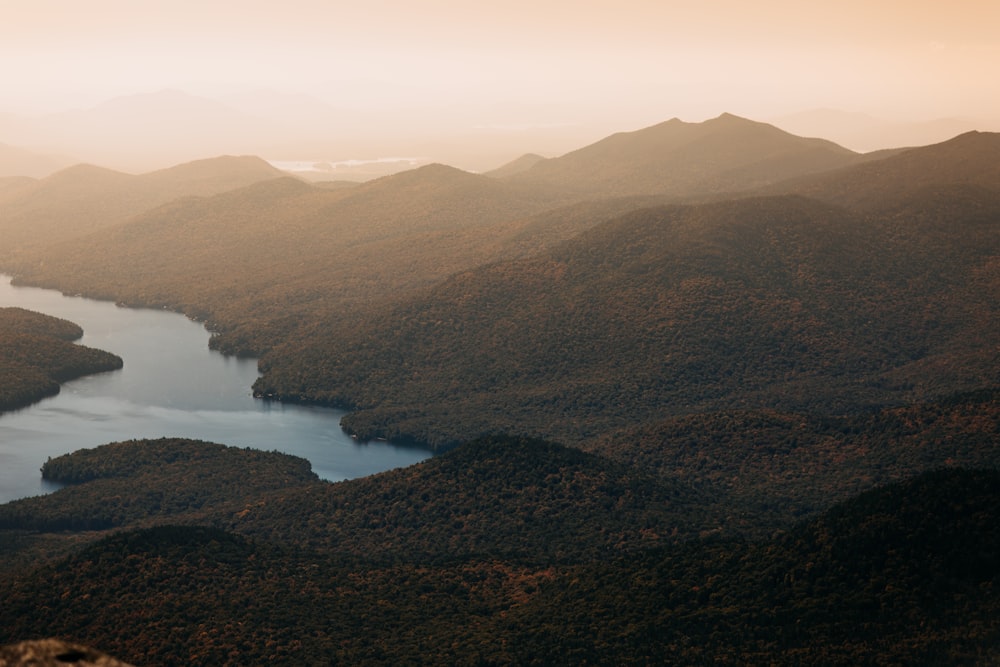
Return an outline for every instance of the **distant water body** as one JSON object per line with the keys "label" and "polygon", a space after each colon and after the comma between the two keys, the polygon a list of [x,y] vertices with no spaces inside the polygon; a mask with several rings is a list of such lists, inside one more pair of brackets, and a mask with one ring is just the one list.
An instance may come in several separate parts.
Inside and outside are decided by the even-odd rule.
{"label": "distant water body", "polygon": [[209,334],[202,325],[169,311],[121,308],[111,303],[61,295],[58,291],[11,286],[8,276],[0,276],[0,306],[17,306],[70,320],[85,329],[80,344],[112,352],[124,360],[123,370],[89,376],[63,384],[59,395],[17,411],[0,414],[0,502],[51,491],[54,487],[40,478],[40,467],[47,458],[116,441],[139,438],[184,437],[265,450],[276,450],[306,458],[320,477],[332,481],[355,478],[416,463],[431,456],[427,451],[384,443],[360,443],[347,436],[338,425],[343,412],[332,409],[265,402],[251,397],[251,386],[258,375],[256,361],[226,357],[208,349]]}

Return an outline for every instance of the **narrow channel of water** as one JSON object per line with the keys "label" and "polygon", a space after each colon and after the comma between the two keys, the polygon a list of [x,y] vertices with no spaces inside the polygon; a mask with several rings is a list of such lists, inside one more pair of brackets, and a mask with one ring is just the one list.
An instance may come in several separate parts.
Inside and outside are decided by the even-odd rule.
{"label": "narrow channel of water", "polygon": [[17,306],[74,321],[85,330],[80,344],[113,352],[125,361],[123,370],[90,376],[64,384],[59,395],[28,407],[0,415],[0,502],[51,491],[52,487],[40,478],[40,467],[46,458],[119,440],[164,437],[195,438],[237,446],[284,452],[307,458],[320,478],[333,481],[360,477],[415,463],[431,456],[427,451],[384,443],[358,443],[338,427],[342,412],[332,409],[265,402],[252,398],[250,387],[258,375],[255,360],[229,358],[208,349],[209,334],[202,325],[169,311],[120,308],[111,303],[61,295],[58,291],[11,286],[8,276],[0,276],[0,306]]}

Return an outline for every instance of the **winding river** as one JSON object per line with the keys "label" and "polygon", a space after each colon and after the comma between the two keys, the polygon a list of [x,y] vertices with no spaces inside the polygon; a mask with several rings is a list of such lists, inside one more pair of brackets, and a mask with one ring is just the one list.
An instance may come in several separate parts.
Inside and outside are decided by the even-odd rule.
{"label": "winding river", "polygon": [[54,487],[40,478],[40,467],[46,458],[114,441],[138,438],[175,437],[195,438],[237,446],[279,451],[307,458],[320,478],[332,481],[354,478],[412,464],[431,456],[427,451],[379,442],[367,444],[354,441],[339,428],[340,410],[255,401],[249,389],[258,374],[255,360],[229,358],[208,349],[209,334],[202,325],[169,311],[121,308],[107,302],[65,296],[54,290],[11,286],[8,276],[0,276],[0,306],[18,306],[73,321],[84,329],[84,337],[78,343],[115,353],[125,361],[123,370],[89,376],[63,384],[60,394],[20,410],[0,414],[0,502],[51,491]]}

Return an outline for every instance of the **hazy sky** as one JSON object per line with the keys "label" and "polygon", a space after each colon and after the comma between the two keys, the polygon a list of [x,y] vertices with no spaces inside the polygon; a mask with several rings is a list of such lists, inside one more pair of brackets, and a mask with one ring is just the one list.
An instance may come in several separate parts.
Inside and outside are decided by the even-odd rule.
{"label": "hazy sky", "polygon": [[588,104],[590,113],[613,113],[656,120],[679,116],[697,120],[730,111],[758,117],[821,107],[922,118],[946,115],[997,116],[1000,103],[995,70],[1000,63],[1000,3],[995,0],[905,1],[839,0],[831,2],[716,0],[505,0],[483,3],[466,0],[86,0],[2,0],[0,11],[0,60],[4,67],[0,111],[93,104],[108,97],[172,87],[203,94],[261,87],[312,94],[331,102],[360,103],[365,96],[423,104],[468,97],[479,102],[563,110],[565,102]]}

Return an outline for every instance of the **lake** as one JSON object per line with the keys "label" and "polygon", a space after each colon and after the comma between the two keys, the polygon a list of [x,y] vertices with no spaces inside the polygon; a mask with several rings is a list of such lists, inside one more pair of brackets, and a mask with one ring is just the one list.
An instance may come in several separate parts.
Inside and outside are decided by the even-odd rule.
{"label": "lake", "polygon": [[124,360],[123,370],[89,376],[63,384],[60,394],[28,407],[0,415],[0,502],[51,491],[56,487],[41,479],[40,466],[50,457],[119,440],[165,437],[195,438],[229,445],[279,451],[307,458],[320,478],[333,481],[355,478],[416,463],[431,456],[429,451],[381,442],[361,444],[340,430],[341,410],[266,402],[252,397],[251,386],[258,376],[256,360],[229,358],[208,349],[209,333],[198,323],[170,311],[118,307],[111,303],[63,295],[53,290],[12,286],[8,276],[0,276],[0,306],[17,306],[70,320],[85,329],[80,344],[112,352]]}

